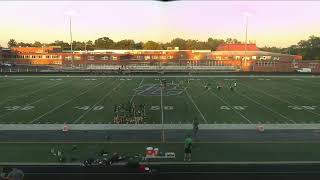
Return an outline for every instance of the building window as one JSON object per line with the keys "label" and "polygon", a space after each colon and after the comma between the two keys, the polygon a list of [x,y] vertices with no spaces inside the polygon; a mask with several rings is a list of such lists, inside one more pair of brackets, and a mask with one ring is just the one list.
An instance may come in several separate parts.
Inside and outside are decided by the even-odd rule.
{"label": "building window", "polygon": [[144,59],[144,56],[137,56],[137,59],[142,59],[140,60]]}
{"label": "building window", "polygon": [[88,56],[88,60],[92,61],[93,59],[94,61],[94,56]]}
{"label": "building window", "polygon": [[262,56],[261,55],[260,60],[266,60],[268,58],[266,56]]}
{"label": "building window", "polygon": [[112,60],[117,60],[117,56],[112,56]]}
{"label": "building window", "polygon": [[61,65],[62,64],[61,61],[54,61],[54,63],[52,64]]}
{"label": "building window", "polygon": [[150,58],[150,56],[145,56],[145,58],[144,56],[145,60],[149,60]]}
{"label": "building window", "polygon": [[250,57],[243,57],[242,60],[250,60]]}
{"label": "building window", "polygon": [[252,56],[252,60],[256,60],[257,59],[256,56]]}
{"label": "building window", "polygon": [[72,57],[71,56],[67,56],[66,55],[65,60],[72,60]]}
{"label": "building window", "polygon": [[172,54],[171,56],[167,56],[167,59],[173,59],[173,58]]}
{"label": "building window", "polygon": [[240,56],[235,56],[235,60],[240,60]]}
{"label": "building window", "polygon": [[228,60],[230,58],[227,56],[225,56],[221,59],[224,60]]}
{"label": "building window", "polygon": [[100,57],[100,60],[108,60],[110,58],[107,56],[104,56]]}
{"label": "building window", "polygon": [[310,63],[309,66],[309,68],[314,69],[316,68],[317,64],[318,63]]}
{"label": "building window", "polygon": [[281,58],[277,57],[273,57],[273,60],[279,60]]}
{"label": "building window", "polygon": [[74,56],[74,60],[80,60],[80,56]]}
{"label": "building window", "polygon": [[46,59],[50,59],[50,55],[49,57],[47,54]]}

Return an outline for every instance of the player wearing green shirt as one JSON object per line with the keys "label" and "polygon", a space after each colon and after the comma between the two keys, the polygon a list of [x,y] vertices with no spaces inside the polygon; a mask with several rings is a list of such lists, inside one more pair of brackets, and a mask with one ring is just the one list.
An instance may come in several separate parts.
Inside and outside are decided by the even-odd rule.
{"label": "player wearing green shirt", "polygon": [[184,157],[184,161],[191,161],[191,157],[192,143],[193,143],[191,138],[188,134],[188,137],[185,139],[184,144],[184,154],[185,152]]}

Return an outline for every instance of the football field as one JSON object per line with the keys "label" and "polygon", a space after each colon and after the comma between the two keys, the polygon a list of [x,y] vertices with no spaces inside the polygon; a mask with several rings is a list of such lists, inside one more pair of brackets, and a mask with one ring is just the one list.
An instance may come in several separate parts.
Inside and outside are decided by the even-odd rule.
{"label": "football field", "polygon": [[[0,76],[0,153],[4,155],[0,159],[1,164],[16,163],[57,163],[57,158],[50,154],[50,148],[63,148],[66,157],[77,156],[77,161],[72,161],[69,157],[65,162],[78,163],[89,157],[96,157],[99,152],[104,149],[110,152],[135,153],[144,154],[147,146],[159,147],[161,152],[176,152],[176,157],[172,163],[183,162],[183,141],[186,135],[192,133],[192,123],[195,118],[200,122],[200,130],[193,149],[193,162],[202,163],[284,163],[294,163],[298,162],[319,163],[320,159],[318,155],[320,145],[318,140],[320,136],[320,98],[319,94],[320,86],[320,76],[285,76],[281,75],[263,76],[243,75],[185,76],[96,76],[46,75],[48,76]],[[141,125],[114,124],[115,106],[121,106],[126,104],[132,104],[145,107],[145,117]],[[60,131],[64,123],[69,124],[71,131],[67,136]],[[263,133],[256,133],[255,128],[258,124],[263,124],[267,130]],[[71,151],[73,145],[78,145],[79,149],[76,153]],[[162,87],[160,81],[167,82]],[[218,91],[217,86],[223,87]]]}
{"label": "football field", "polygon": [[[202,124],[316,124],[320,122],[320,78],[316,76],[117,76],[1,76],[0,81],[0,124],[113,124],[115,114],[114,110],[116,105],[132,103],[145,106],[146,116],[143,124],[191,124],[196,117]],[[160,80],[166,80],[166,87],[161,88]],[[222,86],[221,90],[216,89],[218,85]],[[229,88],[237,83],[233,90]]]}

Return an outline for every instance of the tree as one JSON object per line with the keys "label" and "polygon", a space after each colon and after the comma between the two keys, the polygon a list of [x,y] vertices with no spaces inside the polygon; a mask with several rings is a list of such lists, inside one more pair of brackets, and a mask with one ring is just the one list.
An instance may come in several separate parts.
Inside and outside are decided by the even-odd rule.
{"label": "tree", "polygon": [[141,49],[139,50],[143,49],[143,44],[144,46],[143,42],[138,42],[140,43],[135,43],[134,48],[135,49]]}
{"label": "tree", "polygon": [[86,47],[85,42],[75,41],[74,40],[72,44],[73,46],[73,50],[78,50],[76,51],[81,50],[85,50],[85,45]]}
{"label": "tree", "polygon": [[265,47],[260,48],[260,50],[265,51],[277,53],[281,53],[282,51],[282,49],[281,48],[273,47],[275,46],[271,47],[263,46]]}
{"label": "tree", "polygon": [[90,40],[86,42],[86,50],[94,50],[95,47],[94,46],[93,41]]}
{"label": "tree", "polygon": [[225,42],[225,43],[230,44],[241,44],[241,41],[236,40],[238,39],[227,38]]}
{"label": "tree", "polygon": [[179,47],[179,49],[183,50],[187,49],[187,45],[186,40],[185,40],[181,38],[177,38],[173,39],[170,43],[172,47]]}
{"label": "tree", "polygon": [[147,41],[147,42],[143,44],[143,49],[146,50],[158,50],[162,49],[162,48],[159,43],[152,41]]}
{"label": "tree", "polygon": [[14,39],[10,39],[7,44],[8,46],[8,48],[17,47],[17,43]]}
{"label": "tree", "polygon": [[30,43],[19,42],[17,45],[17,47],[32,47],[32,44]]}
{"label": "tree", "polygon": [[51,46],[59,46],[64,50],[70,50],[70,44],[66,42],[58,40],[55,41],[55,42],[48,44]]}
{"label": "tree", "polygon": [[292,52],[299,54],[303,56],[303,59],[313,60],[317,60],[320,59],[320,37],[317,37],[313,35],[311,36],[310,36],[308,40],[302,40],[298,42],[296,47],[291,46],[289,49]]}
{"label": "tree", "polygon": [[126,40],[122,40],[118,42],[115,44],[115,48],[118,49],[130,50],[134,49],[135,45],[135,42],[133,40],[129,40],[125,39]]}
{"label": "tree", "polygon": [[94,43],[95,49],[110,49],[114,48],[114,44],[115,45],[113,40],[107,37],[101,37],[103,38],[98,38]]}
{"label": "tree", "polygon": [[209,50],[215,51],[218,46],[224,43],[224,40],[222,39],[214,39],[210,37],[210,39],[209,37],[207,41],[208,47],[211,49]]}
{"label": "tree", "polygon": [[42,46],[41,42],[37,41],[35,41],[32,46],[35,47],[42,47]]}

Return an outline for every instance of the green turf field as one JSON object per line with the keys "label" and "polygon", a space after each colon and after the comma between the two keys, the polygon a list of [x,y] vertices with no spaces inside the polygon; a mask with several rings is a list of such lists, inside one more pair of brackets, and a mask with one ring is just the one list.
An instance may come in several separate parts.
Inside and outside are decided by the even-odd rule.
{"label": "green turf field", "polygon": [[[0,163],[58,163],[57,158],[50,154],[50,148],[59,148],[64,151],[64,155],[67,157],[66,162],[71,163],[70,157],[73,156],[77,157],[77,162],[85,160],[90,157],[94,158],[99,156],[98,153],[103,149],[110,153],[116,152],[121,153],[145,153],[145,148],[149,146],[159,147],[160,151],[167,152],[176,152],[176,158],[170,161],[175,162],[183,162],[183,143],[149,144],[151,143],[82,143],[80,144],[74,143],[10,143],[0,143],[1,148],[0,149]],[[192,152],[193,162],[226,162],[230,163],[235,162],[269,162],[288,161],[292,162],[315,161],[320,161],[319,150],[320,152],[320,143],[308,143],[195,143]],[[71,150],[73,145],[77,145],[78,149],[73,152]]]}
{"label": "green turf field", "polygon": [[[211,77],[189,76],[182,77],[178,76],[164,77],[154,76],[90,77],[44,76],[40,77],[16,76],[1,76],[0,81],[0,124],[59,124],[63,123],[76,124],[106,124],[113,123],[114,111],[114,105],[132,101],[136,104],[145,104],[147,117],[146,124],[184,124],[192,122],[195,117],[199,119],[201,124],[251,124],[264,123],[269,124],[320,123],[320,98],[319,94],[320,86],[320,78],[309,76],[270,76],[215,76]],[[161,78],[167,80],[167,87],[161,90],[159,82]],[[237,86],[233,92],[228,88],[233,82],[237,82]],[[215,86],[221,83],[223,87],[219,92]],[[205,84],[209,84],[209,89],[205,89]]]}

